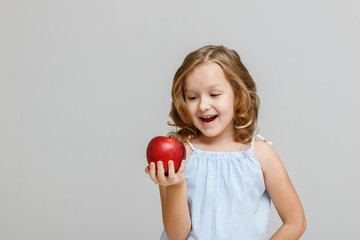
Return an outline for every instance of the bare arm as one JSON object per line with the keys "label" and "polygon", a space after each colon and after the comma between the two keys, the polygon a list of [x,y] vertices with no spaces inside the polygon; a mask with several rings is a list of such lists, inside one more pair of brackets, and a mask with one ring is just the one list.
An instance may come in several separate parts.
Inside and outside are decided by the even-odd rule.
{"label": "bare arm", "polygon": [[159,186],[160,190],[160,195],[163,195],[164,199],[162,201],[163,222],[165,230],[168,236],[171,240],[182,239],[180,240],[186,239],[190,232],[191,228],[191,222],[189,210],[188,211],[187,196],[186,182],[185,180],[182,184],[171,185],[166,187],[162,186]]}
{"label": "bare arm", "polygon": [[262,166],[266,188],[280,217],[284,223],[282,225],[271,238],[271,240],[279,240],[284,239],[288,240],[300,238],[306,229],[306,221],[304,211],[300,200],[280,159],[272,147],[268,143],[255,141],[254,153],[259,160]]}
{"label": "bare arm", "polygon": [[[191,228],[191,222],[190,215],[188,207],[187,198],[187,186],[184,172],[186,161],[183,161],[179,169],[175,174],[174,169],[174,164],[171,162],[169,162],[169,175],[167,178],[164,174],[164,170],[162,166],[158,165],[157,167],[158,169],[156,174],[155,164],[150,164],[144,171],[149,174],[151,179],[157,184],[159,185],[160,196],[161,200],[163,224],[166,232],[168,236],[171,240],[175,240],[179,239],[181,240],[186,239],[190,232]],[[186,147],[188,151],[188,147],[186,146]]]}

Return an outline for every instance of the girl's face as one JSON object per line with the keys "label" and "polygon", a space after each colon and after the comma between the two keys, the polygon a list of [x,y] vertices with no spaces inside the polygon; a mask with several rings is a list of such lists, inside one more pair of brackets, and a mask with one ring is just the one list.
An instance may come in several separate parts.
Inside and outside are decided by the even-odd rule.
{"label": "girl's face", "polygon": [[184,86],[185,99],[188,112],[190,118],[195,127],[201,132],[202,136],[217,139],[234,138],[234,129],[233,125],[234,113],[234,93],[232,87],[226,78],[222,69],[219,65],[213,62],[207,62],[197,65],[185,79]]}

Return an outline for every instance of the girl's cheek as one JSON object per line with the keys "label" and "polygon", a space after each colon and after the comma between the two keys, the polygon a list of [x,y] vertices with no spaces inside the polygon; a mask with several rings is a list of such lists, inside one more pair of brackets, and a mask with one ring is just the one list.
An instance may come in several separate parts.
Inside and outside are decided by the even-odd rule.
{"label": "girl's cheek", "polygon": [[187,107],[189,111],[190,112],[191,112],[195,109],[195,105],[192,103],[187,103]]}
{"label": "girl's cheek", "polygon": [[196,106],[194,106],[193,108],[192,106],[191,113],[192,114],[194,115],[195,114],[197,110]]}

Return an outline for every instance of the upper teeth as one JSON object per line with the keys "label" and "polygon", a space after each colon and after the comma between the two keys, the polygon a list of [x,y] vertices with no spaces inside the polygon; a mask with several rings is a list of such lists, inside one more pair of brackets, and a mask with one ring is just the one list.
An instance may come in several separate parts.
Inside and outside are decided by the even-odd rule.
{"label": "upper teeth", "polygon": [[208,119],[214,116],[210,116],[208,117],[204,117],[202,118]]}

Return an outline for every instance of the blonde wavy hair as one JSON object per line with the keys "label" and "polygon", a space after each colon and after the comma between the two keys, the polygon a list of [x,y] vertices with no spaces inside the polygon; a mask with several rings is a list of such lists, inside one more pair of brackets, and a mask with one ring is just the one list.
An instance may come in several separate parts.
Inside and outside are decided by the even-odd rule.
{"label": "blonde wavy hair", "polygon": [[192,123],[188,115],[184,93],[184,80],[197,65],[204,62],[213,62],[218,64],[222,69],[226,77],[233,89],[235,98],[234,107],[234,119],[235,141],[245,144],[250,142],[255,131],[258,118],[258,110],[260,106],[260,100],[256,92],[256,85],[246,68],[241,61],[239,56],[236,51],[227,48],[223,46],[208,45],[194,51],[187,55],[182,64],[175,74],[171,91],[172,101],[171,110],[169,114],[173,122],[168,122],[168,125],[176,127],[176,131],[170,132],[168,135],[169,137],[176,138],[184,142],[190,138],[196,137],[200,132]]}

